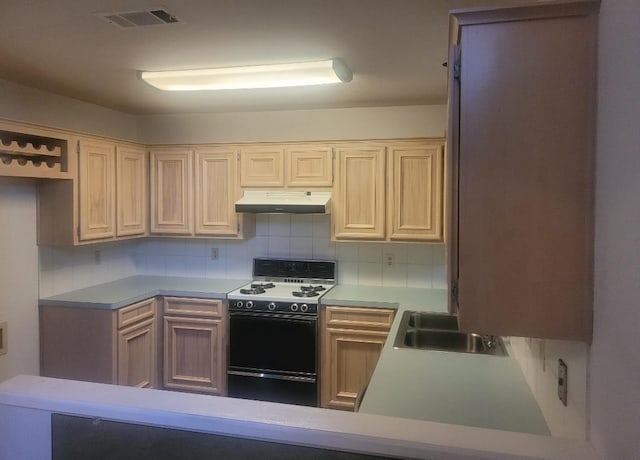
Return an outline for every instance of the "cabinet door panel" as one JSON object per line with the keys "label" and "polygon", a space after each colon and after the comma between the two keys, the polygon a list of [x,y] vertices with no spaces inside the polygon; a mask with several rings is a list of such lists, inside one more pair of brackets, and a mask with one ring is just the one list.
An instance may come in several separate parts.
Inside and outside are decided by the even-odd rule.
{"label": "cabinet door panel", "polygon": [[195,186],[196,194],[195,206],[196,220],[196,234],[225,235],[235,235],[239,232],[238,223],[238,216],[235,210],[235,202],[239,195],[239,190],[237,178],[237,155],[235,150],[221,150],[212,149],[196,151],[196,182]]}
{"label": "cabinet door panel", "polygon": [[415,144],[417,145],[393,146],[389,148],[388,156],[389,184],[389,199],[387,209],[388,234],[390,239],[403,240],[442,240],[442,212],[443,148],[442,144]]}
{"label": "cabinet door panel", "polygon": [[332,185],[332,151],[330,147],[323,147],[301,146],[287,148],[287,171],[286,182],[288,186],[297,187],[327,187]]}
{"label": "cabinet door panel", "polygon": [[118,384],[146,388],[151,388],[155,387],[155,377],[157,374],[157,360],[156,323],[154,319],[150,319],[118,332]]}
{"label": "cabinet door panel", "polygon": [[156,233],[179,234],[193,234],[192,203],[192,152],[188,150],[175,150],[166,152],[151,152],[151,232]]}
{"label": "cabinet door panel", "polygon": [[385,161],[385,152],[384,147],[355,147],[337,149],[337,159],[338,163],[337,174],[333,205],[334,229],[334,237],[338,239],[383,239],[385,231]]}
{"label": "cabinet door panel", "polygon": [[148,174],[146,152],[142,149],[138,149],[127,147],[117,147],[117,169],[116,173],[117,191],[117,236],[144,235],[147,231],[147,217],[148,203],[147,196]]}
{"label": "cabinet door panel", "polygon": [[214,394],[224,394],[226,390],[226,357],[224,351],[224,328],[221,319],[184,318],[178,317],[165,317],[164,358],[164,384],[166,388],[189,390]]}
{"label": "cabinet door panel", "polygon": [[241,183],[242,187],[284,187],[284,149],[279,147],[256,147],[256,148],[241,149]]}
{"label": "cabinet door panel", "polygon": [[82,140],[80,143],[79,167],[80,235],[80,240],[88,240],[114,237],[115,232],[115,168],[115,145],[95,140]]}

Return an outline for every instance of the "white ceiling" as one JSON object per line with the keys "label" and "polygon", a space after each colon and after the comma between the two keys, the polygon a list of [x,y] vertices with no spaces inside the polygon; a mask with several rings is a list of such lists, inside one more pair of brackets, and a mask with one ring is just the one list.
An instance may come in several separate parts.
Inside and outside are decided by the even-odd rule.
{"label": "white ceiling", "polygon": [[[453,8],[523,2],[518,0],[161,0],[157,3],[151,0],[0,0],[0,78],[134,114],[296,109],[427,104],[446,103],[446,70],[441,64],[447,59],[448,11]],[[352,83],[311,87],[211,92],[163,92],[149,86],[137,78],[137,71],[215,67],[333,58],[342,58],[355,74]],[[94,13],[153,9],[163,7],[186,23],[180,24],[121,29],[97,17]]]}

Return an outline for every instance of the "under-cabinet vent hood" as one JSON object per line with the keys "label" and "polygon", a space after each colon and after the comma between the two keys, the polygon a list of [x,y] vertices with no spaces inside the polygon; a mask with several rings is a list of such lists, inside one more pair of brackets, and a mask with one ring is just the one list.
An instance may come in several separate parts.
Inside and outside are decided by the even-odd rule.
{"label": "under-cabinet vent hood", "polygon": [[281,214],[285,213],[296,214],[326,214],[330,212],[329,204],[331,196],[331,192],[315,192],[295,191],[245,191],[243,197],[235,203],[236,212],[255,213],[277,213]]}

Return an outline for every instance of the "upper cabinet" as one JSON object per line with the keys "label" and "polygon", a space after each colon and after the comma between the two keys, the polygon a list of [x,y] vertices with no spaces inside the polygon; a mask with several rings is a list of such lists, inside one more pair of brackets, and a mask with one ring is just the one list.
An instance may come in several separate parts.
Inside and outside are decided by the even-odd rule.
{"label": "upper cabinet", "polygon": [[116,220],[117,225],[116,232],[117,236],[145,235],[148,231],[148,201],[147,197],[148,183],[148,167],[147,154],[144,149],[136,147],[117,146],[116,151],[116,209],[117,213]]}
{"label": "upper cabinet", "polygon": [[77,245],[147,235],[147,192],[148,180],[146,151],[135,145],[116,142],[101,138],[83,136],[70,139],[70,151],[74,152],[74,158],[77,163],[77,173],[74,178],[67,180],[47,180],[40,183],[38,189],[38,243],[46,245]]}
{"label": "upper cabinet", "polygon": [[80,240],[104,239],[115,236],[115,144],[103,141],[91,139],[80,139],[79,144],[79,175],[78,173],[80,211],[79,216]]}
{"label": "upper cabinet", "polygon": [[461,329],[481,333],[590,341],[592,325],[593,253],[593,181],[595,113],[597,2],[574,2],[570,3],[544,3],[524,7],[454,13],[452,17],[452,50],[450,59],[449,192],[450,206],[449,269],[452,308],[458,310]]}
{"label": "upper cabinet", "polygon": [[189,235],[193,233],[192,179],[193,155],[191,150],[185,149],[168,149],[150,151],[150,162],[151,166],[150,181],[151,233]]}
{"label": "upper cabinet", "polygon": [[336,239],[346,238],[375,239],[384,239],[385,233],[385,149],[383,145],[366,145],[346,146],[336,148],[336,181],[332,198],[332,204],[333,234]]}
{"label": "upper cabinet", "polygon": [[333,196],[333,238],[337,240],[359,239],[389,241],[443,241],[443,140],[436,139],[384,144],[356,144],[336,148],[336,179]]}
{"label": "upper cabinet", "polygon": [[333,179],[332,170],[332,149],[330,145],[315,143],[287,145],[264,145],[244,146],[240,148],[240,165],[241,186],[245,188],[296,187],[331,187]]}

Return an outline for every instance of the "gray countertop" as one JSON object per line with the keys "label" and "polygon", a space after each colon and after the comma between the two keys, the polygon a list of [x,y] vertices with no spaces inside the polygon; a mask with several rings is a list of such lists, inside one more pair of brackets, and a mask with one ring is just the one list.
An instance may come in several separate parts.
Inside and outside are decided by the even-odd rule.
{"label": "gray countertop", "polygon": [[[514,358],[434,351],[393,348],[393,342],[404,310],[447,312],[447,290],[338,285],[322,298],[322,305],[393,308],[398,310],[387,341],[360,406],[361,413],[382,415],[535,434],[549,435],[549,431],[539,408]],[[225,298],[227,293],[250,281],[235,279],[206,279],[139,275],[42,299],[39,305],[115,309],[157,295],[163,295],[208,298]]]}
{"label": "gray countertop", "polygon": [[225,299],[227,293],[251,281],[244,279],[216,279],[138,275],[119,280],[40,299],[38,303],[42,306],[55,306],[78,307],[105,309],[116,309],[156,295],[194,297],[216,299]]}
{"label": "gray countertop", "polygon": [[394,348],[393,344],[403,312],[407,310],[447,312],[447,290],[430,289],[392,288],[340,285],[330,291],[322,300],[323,305],[396,308],[398,311],[377,365],[361,403],[359,411],[363,413],[383,415],[544,435],[550,434],[543,416],[527,384],[518,364],[512,356],[504,357],[426,350]]}

